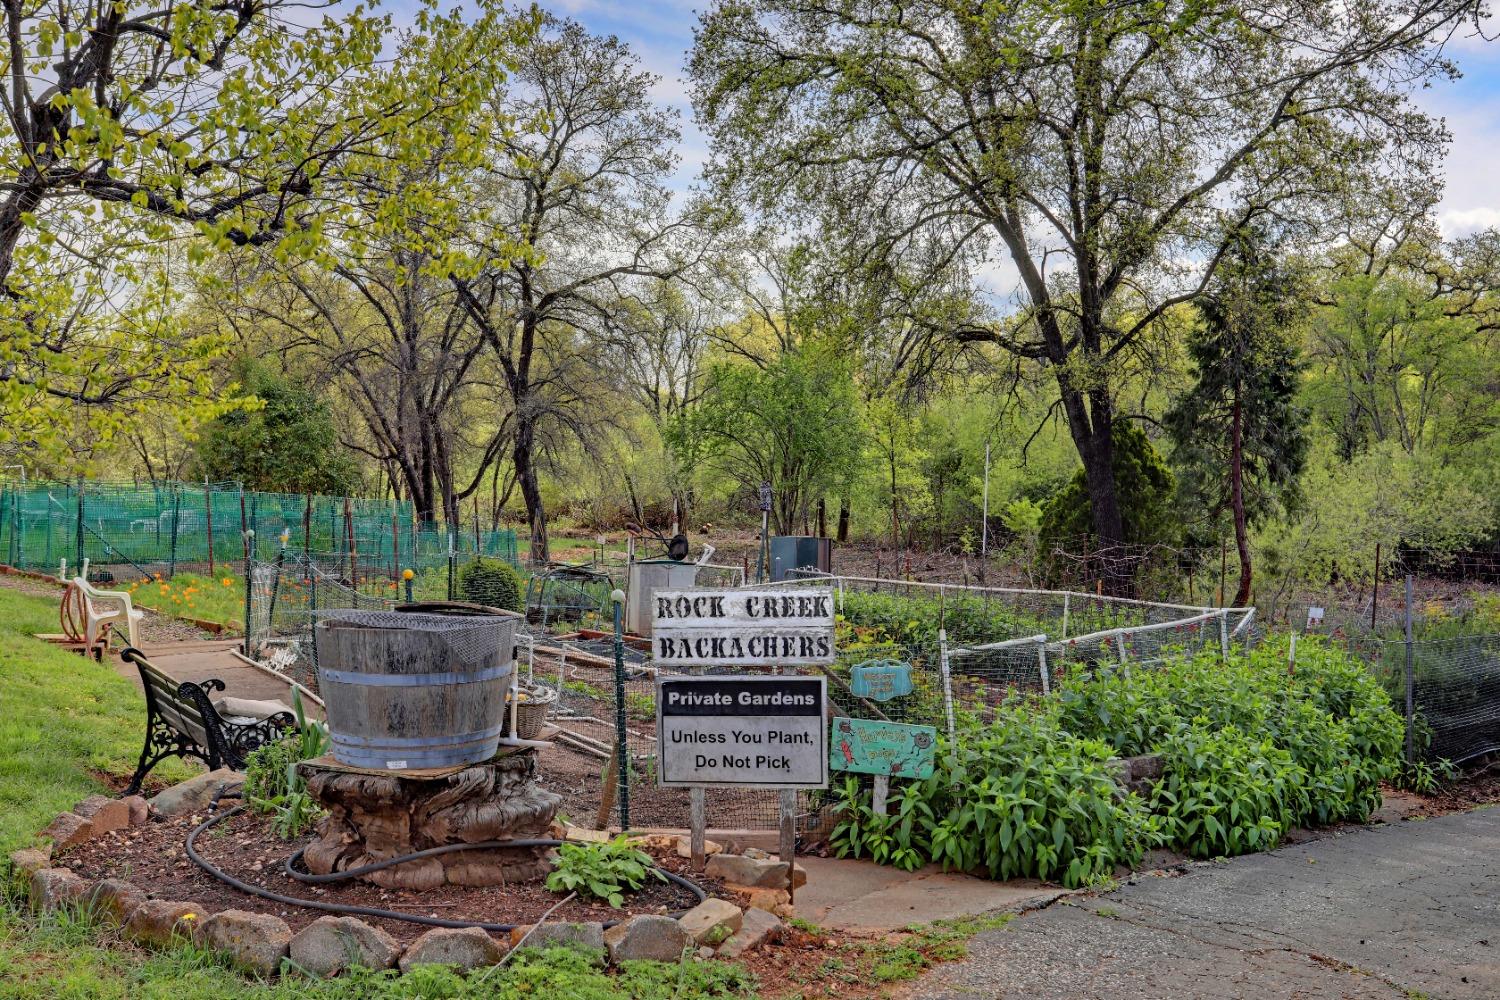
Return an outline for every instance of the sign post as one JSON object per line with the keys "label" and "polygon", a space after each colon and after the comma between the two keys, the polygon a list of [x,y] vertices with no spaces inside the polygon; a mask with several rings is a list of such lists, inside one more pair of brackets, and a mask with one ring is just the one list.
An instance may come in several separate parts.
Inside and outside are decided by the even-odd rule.
{"label": "sign post", "polygon": [[[658,674],[656,690],[658,782],[661,786],[690,788],[690,855],[696,868],[704,863],[707,787],[778,788],[780,855],[790,865],[795,854],[796,789],[828,787],[827,677],[779,674],[690,676]],[[716,666],[744,667],[827,666],[835,661],[833,593],[826,588],[659,591],[652,595],[653,659],[660,668]]]}

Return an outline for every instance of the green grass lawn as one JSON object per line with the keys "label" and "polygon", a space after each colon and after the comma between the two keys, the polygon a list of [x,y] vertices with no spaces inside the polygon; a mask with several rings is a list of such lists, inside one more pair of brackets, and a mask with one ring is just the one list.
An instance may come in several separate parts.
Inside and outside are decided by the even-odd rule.
{"label": "green grass lawn", "polygon": [[239,630],[243,629],[245,592],[243,576],[221,572],[214,578],[191,573],[179,573],[169,580],[155,581],[133,581],[123,586],[137,606],[149,608],[174,616],[217,622]]}
{"label": "green grass lawn", "polygon": [[[375,974],[314,984],[294,977],[268,984],[249,980],[221,966],[214,957],[187,946],[154,954],[120,942],[115,931],[70,914],[31,917],[9,877],[0,896],[0,1000],[367,1000],[462,1000],[484,998],[552,997],[585,1000],[627,997],[692,999],[754,996],[754,983],[736,966],[723,963],[633,963],[623,971],[603,973],[566,949],[525,953],[499,971],[462,977],[434,968],[406,978]],[[90,794],[110,792],[104,777],[124,778],[133,771],[143,734],[145,704],[131,682],[110,668],[35,640],[30,633],[55,630],[57,601],[0,588],[0,843],[0,854],[35,843],[37,833],[59,814]],[[162,780],[181,780],[193,766],[168,760],[153,773]]]}

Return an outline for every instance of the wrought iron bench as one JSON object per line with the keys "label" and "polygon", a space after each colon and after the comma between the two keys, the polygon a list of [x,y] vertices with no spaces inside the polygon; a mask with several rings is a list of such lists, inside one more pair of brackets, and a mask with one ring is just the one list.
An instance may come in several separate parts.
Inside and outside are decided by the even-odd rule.
{"label": "wrought iron bench", "polygon": [[223,718],[210,700],[211,692],[226,690],[224,682],[217,679],[179,683],[154,665],[137,649],[129,646],[121,653],[123,661],[134,664],[140,673],[147,705],[146,737],[137,767],[125,794],[137,794],[146,775],[162,760],[169,756],[196,757],[213,770],[223,767],[244,769],[248,753],[296,728],[295,717],[289,712],[278,712],[262,720],[240,722]]}

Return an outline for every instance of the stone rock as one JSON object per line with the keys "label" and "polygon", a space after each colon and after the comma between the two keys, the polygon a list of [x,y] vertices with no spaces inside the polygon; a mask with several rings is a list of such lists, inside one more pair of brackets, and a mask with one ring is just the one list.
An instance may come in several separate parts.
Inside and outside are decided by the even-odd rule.
{"label": "stone rock", "polygon": [[758,860],[775,860],[771,854],[763,849],[752,847],[748,847],[739,852],[739,853],[746,857]]}
{"label": "stone rock", "polygon": [[164,947],[172,943],[175,938],[191,937],[195,925],[203,916],[201,907],[194,903],[181,901],[150,899],[139,904],[129,914],[125,923],[125,935],[137,943]]}
{"label": "stone rock", "polygon": [[716,898],[708,898],[678,918],[678,922],[697,944],[715,946],[740,929],[742,918],[740,908],[725,900]]}
{"label": "stone rock", "polygon": [[128,805],[130,813],[130,825],[139,827],[149,821],[150,815],[150,807],[146,799],[139,795],[133,795],[121,800]]}
{"label": "stone rock", "polygon": [[[676,854],[682,858],[691,858],[691,841],[689,837],[680,836],[676,838],[675,849]],[[705,857],[710,857],[719,854],[723,851],[723,845],[713,841],[705,839],[704,846]]]}
{"label": "stone rock", "polygon": [[328,915],[319,918],[292,937],[289,946],[290,959],[302,970],[311,975],[322,977],[334,976],[356,966],[377,970],[394,967],[403,950],[391,935],[358,919]]}
{"label": "stone rock", "polygon": [[34,873],[50,866],[50,850],[35,848],[26,848],[11,852],[9,858],[12,868],[13,876],[19,881],[23,880],[28,883]]}
{"label": "stone rock", "polygon": [[245,971],[267,977],[278,973],[283,958],[288,956],[292,933],[284,920],[272,915],[232,909],[220,912],[203,921],[195,937],[204,947],[226,953],[234,965]]}
{"label": "stone rock", "polygon": [[752,888],[733,887],[744,893],[747,898],[747,907],[779,915],[786,915],[790,913],[791,905],[791,898],[789,892],[784,889]]}
{"label": "stone rock", "polygon": [[698,948],[695,954],[695,959],[703,961],[712,959],[716,953],[715,948],[705,946]]}
{"label": "stone rock", "polygon": [[149,804],[161,816],[174,817],[205,809],[210,803],[220,785],[237,783],[244,780],[244,774],[228,768],[221,768],[194,777],[164,790],[149,800]]}
{"label": "stone rock", "polygon": [[792,868],[792,888],[800,888],[806,885],[808,877],[806,870],[800,865],[793,863]]}
{"label": "stone rock", "polygon": [[42,836],[51,839],[53,853],[60,853],[86,842],[92,837],[92,826],[88,819],[71,812],[65,812],[58,816],[43,832]]}
{"label": "stone rock", "polygon": [[105,879],[95,884],[87,893],[88,902],[94,912],[118,924],[124,924],[129,916],[138,906],[146,901],[146,894],[144,890],[128,882],[117,879]]}
{"label": "stone rock", "polygon": [[755,858],[748,855],[736,855],[721,853],[709,859],[705,867],[705,874],[733,885],[754,888],[786,888],[790,867],[789,863],[763,858]]}
{"label": "stone rock", "polygon": [[768,942],[779,940],[784,931],[784,924],[775,916],[757,908],[745,911],[740,929],[716,950],[720,958],[734,959]]}
{"label": "stone rock", "polygon": [[42,868],[32,874],[30,882],[30,901],[32,909],[39,912],[60,909],[76,903],[83,898],[88,889],[88,884],[71,870],[63,868]]}
{"label": "stone rock", "polygon": [[1149,794],[1151,787],[1164,775],[1164,761],[1160,754],[1146,754],[1128,758],[1112,758],[1106,762],[1122,792],[1134,792],[1142,795]]}
{"label": "stone rock", "polygon": [[652,960],[666,962],[678,962],[686,949],[694,945],[692,938],[677,920],[665,915],[636,915],[603,932],[611,962],[617,963],[629,960]]}
{"label": "stone rock", "polygon": [[603,966],[606,949],[603,924],[599,922],[570,923],[566,922],[544,923],[535,928],[518,928],[512,932],[512,947],[519,942],[527,930],[532,931],[526,939],[525,947],[545,948],[559,946],[572,947],[589,953],[595,958],[598,965]]}
{"label": "stone rock", "polygon": [[482,929],[472,928],[436,928],[425,933],[412,942],[400,959],[399,965],[403,974],[419,964],[438,964],[452,966],[461,971],[497,964],[509,950]]}
{"label": "stone rock", "polygon": [[74,813],[87,819],[91,827],[89,835],[91,839],[107,833],[129,828],[132,824],[130,804],[124,800],[110,799],[98,794],[88,798],[74,808]]}

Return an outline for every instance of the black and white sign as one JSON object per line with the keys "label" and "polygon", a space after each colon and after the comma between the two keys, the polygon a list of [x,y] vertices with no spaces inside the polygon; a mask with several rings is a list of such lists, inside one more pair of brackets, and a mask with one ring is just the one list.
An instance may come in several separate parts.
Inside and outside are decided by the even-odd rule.
{"label": "black and white sign", "polygon": [[834,663],[834,602],[831,587],[781,589],[711,589],[680,591],[656,591],[652,596],[652,635],[654,660],[662,667],[685,665],[750,666],[783,665],[824,665]]}
{"label": "black and white sign", "polygon": [[659,783],[664,786],[725,786],[775,788],[827,788],[826,678],[793,676],[659,677],[657,681],[657,719]]}

